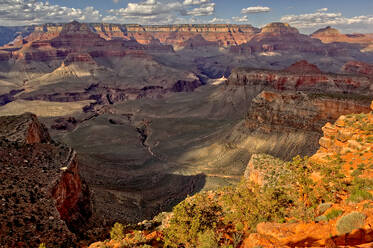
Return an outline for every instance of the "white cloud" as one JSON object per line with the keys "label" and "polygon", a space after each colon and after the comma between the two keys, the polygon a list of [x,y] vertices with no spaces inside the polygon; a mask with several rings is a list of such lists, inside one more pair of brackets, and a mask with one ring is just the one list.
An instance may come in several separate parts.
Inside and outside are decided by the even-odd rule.
{"label": "white cloud", "polygon": [[297,15],[291,15],[283,16],[280,21],[288,23],[291,25],[301,29],[315,29],[324,27],[329,26],[333,26],[343,30],[347,32],[369,32],[373,31],[373,15],[365,16],[346,17],[341,14],[343,13],[338,13],[324,12],[318,11],[314,13],[303,14]]}
{"label": "white cloud", "polygon": [[184,0],[183,5],[198,5],[210,2],[210,0]]}
{"label": "white cloud", "polygon": [[209,4],[204,4],[201,6],[193,9],[186,12],[188,14],[186,15],[201,16],[212,15],[215,11],[215,3],[207,3]]}
{"label": "white cloud", "polygon": [[272,10],[268,7],[260,6],[255,6],[253,7],[248,7],[241,10],[241,12],[242,14],[255,13],[268,12]]}
{"label": "white cloud", "polygon": [[248,21],[248,16],[244,15],[246,16],[238,17],[232,17],[232,19],[236,22],[248,22],[249,20]]}
{"label": "white cloud", "polygon": [[208,21],[208,23],[212,24],[217,23],[230,23],[230,20],[229,19],[219,18],[214,17],[214,18]]}
{"label": "white cloud", "polygon": [[87,22],[96,22],[101,20],[102,16],[100,12],[92,7],[87,7],[84,9],[70,8],[62,6],[49,4],[48,2],[41,2],[33,0],[0,0],[0,25],[24,25],[37,24],[51,22],[68,22],[74,20],[82,21]]}
{"label": "white cloud", "polygon": [[[198,16],[206,16],[214,14],[215,10],[215,3],[210,0],[134,0],[128,4],[123,8],[112,9],[103,13],[92,7],[87,7],[83,9],[66,7],[64,6],[51,4],[47,1],[37,0],[0,0],[0,25],[10,26],[11,25],[26,25],[46,23],[59,23],[68,22],[74,20],[85,22],[104,22],[127,23],[152,24],[158,23],[162,24],[192,22],[189,17]],[[124,2],[120,0],[110,0],[115,3]],[[207,22],[206,18],[200,22]]]}
{"label": "white cloud", "polygon": [[125,8],[117,9],[113,9],[108,12],[128,17],[135,16],[149,16],[167,13],[174,11],[181,11],[183,6],[180,2],[171,2],[167,3],[159,2],[155,0],[148,0],[143,2],[137,3],[128,3],[127,7]]}
{"label": "white cloud", "polygon": [[317,10],[319,12],[327,12],[328,10],[328,8],[322,8]]}
{"label": "white cloud", "polygon": [[109,10],[110,15],[103,18],[103,21],[108,22],[129,23],[152,24],[157,23],[161,24],[172,23],[188,23],[189,21],[185,16],[203,16],[212,15],[215,11],[215,3],[211,3],[211,0],[183,0],[185,1],[177,0],[148,0],[138,3],[128,3],[126,8],[114,9]]}

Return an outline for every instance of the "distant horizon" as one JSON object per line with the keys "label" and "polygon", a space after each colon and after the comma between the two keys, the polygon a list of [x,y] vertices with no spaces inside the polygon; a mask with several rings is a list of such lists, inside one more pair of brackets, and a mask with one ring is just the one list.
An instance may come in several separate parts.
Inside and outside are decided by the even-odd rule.
{"label": "distant horizon", "polygon": [[[121,25],[134,25],[146,27],[149,26],[157,27],[176,26],[217,26],[221,25],[224,26],[224,25],[231,26],[252,26],[250,27],[261,29],[270,24],[275,23],[280,23],[287,24],[289,23],[283,22],[271,22],[266,24],[262,26],[254,26],[253,24],[247,23],[243,24],[231,23],[218,23],[214,24],[210,23],[188,23],[166,24],[149,24],[129,23],[125,23],[103,22],[86,22],[74,20],[73,21],[63,22],[57,22],[55,23],[51,22],[38,24],[20,25],[11,25],[7,26],[3,25],[0,25],[0,27],[12,28],[13,27],[27,27],[47,25],[62,25],[74,22],[75,21],[82,24],[98,24]],[[309,35],[314,33],[322,29],[330,28],[338,30],[341,34],[347,34],[345,35],[352,34],[350,35],[357,34],[373,34],[373,32],[362,32],[346,33],[339,29],[332,26],[327,26],[316,29],[314,31],[308,32],[303,32],[299,29],[289,24],[290,26],[297,29],[301,34],[305,34]]]}
{"label": "distant horizon", "polygon": [[206,24],[250,24],[256,27],[261,27],[268,23],[277,22],[283,22],[297,28],[302,33],[311,33],[315,30],[329,26],[333,27],[344,33],[373,33],[373,0],[356,0],[352,2],[348,0],[315,0],[311,1],[287,0],[236,0],[232,1],[222,0],[79,0],[7,0],[0,2],[0,26],[21,26],[38,25],[46,23],[66,23],[76,19],[81,22],[92,23],[133,24],[145,25]]}

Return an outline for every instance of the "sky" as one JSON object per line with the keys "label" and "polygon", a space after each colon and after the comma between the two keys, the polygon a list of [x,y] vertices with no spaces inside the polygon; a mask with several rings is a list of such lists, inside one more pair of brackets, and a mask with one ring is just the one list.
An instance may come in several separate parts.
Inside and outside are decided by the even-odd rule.
{"label": "sky", "polygon": [[48,0],[0,0],[0,26],[14,26],[35,24],[68,22],[74,20],[82,22],[129,23],[146,24],[157,24],[212,23],[250,24],[257,27],[261,27],[271,22],[285,22],[299,29],[305,34],[327,26],[335,27],[344,33],[373,33],[373,0],[239,0]]}

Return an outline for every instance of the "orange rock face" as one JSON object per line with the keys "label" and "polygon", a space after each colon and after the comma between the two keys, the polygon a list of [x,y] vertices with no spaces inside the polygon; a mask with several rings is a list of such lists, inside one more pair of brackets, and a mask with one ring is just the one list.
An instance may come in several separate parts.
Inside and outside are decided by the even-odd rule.
{"label": "orange rock face", "polygon": [[84,225],[87,220],[91,217],[92,213],[90,201],[90,195],[89,190],[86,184],[82,182],[79,172],[78,162],[76,156],[75,152],[72,152],[69,157],[66,166],[60,169],[64,171],[61,176],[60,176],[54,186],[51,190],[51,196],[55,199],[56,203],[56,207],[60,215],[61,219],[65,221],[70,229],[74,232],[79,232],[79,228]]}
{"label": "orange rock face", "polygon": [[[326,221],[314,222],[286,223],[282,224],[278,223],[259,223],[256,228],[257,233],[251,234],[245,239],[241,247],[301,247],[372,247],[373,241],[373,212],[371,200],[362,200],[358,203],[354,203],[347,200],[341,199],[339,203],[331,204],[327,209],[341,209],[343,215]],[[349,179],[351,172],[363,164],[367,166],[364,173],[359,177],[373,179],[373,145],[372,141],[373,135],[373,101],[371,107],[371,111],[365,114],[356,114],[339,117],[335,124],[327,123],[323,128],[324,135],[320,140],[320,149],[315,155],[311,157],[311,161],[320,165],[327,166],[330,159],[327,157],[340,156],[343,162],[342,169]],[[257,172],[252,168],[257,157],[252,156],[254,160],[250,166],[252,174],[260,179],[268,166],[266,164],[262,169],[262,173]],[[356,215],[360,218],[358,222]]]}
{"label": "orange rock face", "polygon": [[[320,148],[316,154],[311,159],[318,163],[327,163],[327,156],[335,154],[340,154],[341,157],[345,162],[344,168],[347,175],[351,174],[361,163],[373,164],[373,144],[370,140],[372,139],[373,116],[372,112],[366,114],[341,116],[337,120],[334,125],[327,123],[323,128],[324,135],[320,140]],[[373,110],[373,105],[371,105],[371,110]]]}

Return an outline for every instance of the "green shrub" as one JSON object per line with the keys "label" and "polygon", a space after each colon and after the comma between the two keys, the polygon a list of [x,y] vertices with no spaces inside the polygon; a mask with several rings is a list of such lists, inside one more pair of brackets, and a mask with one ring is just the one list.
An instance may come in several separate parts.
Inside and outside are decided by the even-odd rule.
{"label": "green shrub", "polygon": [[147,241],[144,235],[141,231],[135,231],[133,235],[133,242],[137,244],[141,243],[145,243]]}
{"label": "green shrub", "polygon": [[216,234],[214,230],[209,229],[202,233],[199,233],[198,236],[198,247],[201,248],[215,248],[219,247],[219,239]]}
{"label": "green shrub", "polygon": [[325,215],[328,221],[336,218],[342,215],[343,213],[343,211],[339,209],[332,209],[329,213]]}
{"label": "green shrub", "polygon": [[169,227],[165,229],[165,246],[177,247],[182,244],[188,247],[191,246],[195,246],[198,239],[198,235],[210,230],[215,230],[220,221],[222,212],[221,206],[220,206],[213,200],[208,197],[206,193],[200,193],[191,198],[188,198],[172,209],[174,214],[170,221]]}
{"label": "green shrub", "polygon": [[121,240],[125,237],[123,232],[124,230],[124,229],[123,225],[119,223],[115,223],[113,227],[110,232],[110,235],[111,239],[116,240]]}
{"label": "green shrub", "polygon": [[366,200],[373,200],[373,196],[372,194],[365,190],[357,190],[353,192],[352,192],[349,198],[348,197],[348,201],[356,203]]}
{"label": "green shrub", "polygon": [[344,234],[349,233],[355,229],[361,228],[364,224],[365,218],[366,220],[366,215],[362,213],[358,212],[352,212],[344,216],[337,221],[337,230],[339,233],[340,234]]}
{"label": "green shrub", "polygon": [[373,180],[364,178],[355,177],[351,184],[349,188],[350,196],[348,200],[348,201],[358,203],[356,202],[360,202],[364,200],[372,200],[373,198],[372,194],[367,191],[373,189]]}

